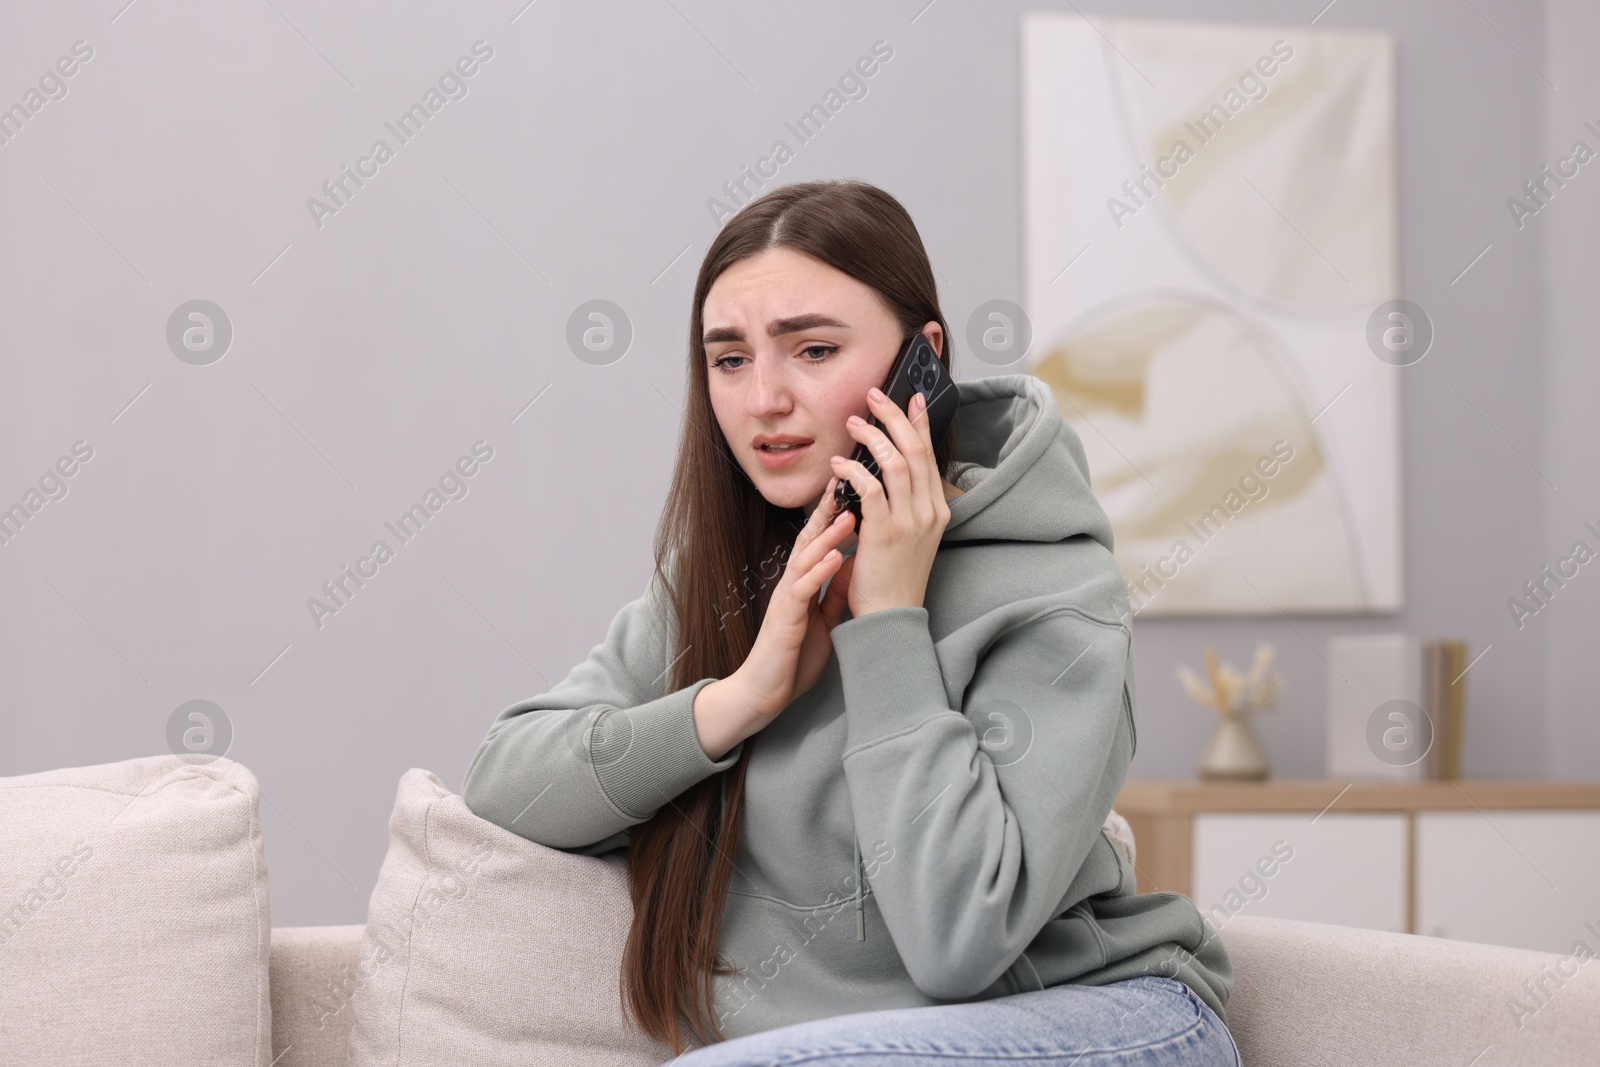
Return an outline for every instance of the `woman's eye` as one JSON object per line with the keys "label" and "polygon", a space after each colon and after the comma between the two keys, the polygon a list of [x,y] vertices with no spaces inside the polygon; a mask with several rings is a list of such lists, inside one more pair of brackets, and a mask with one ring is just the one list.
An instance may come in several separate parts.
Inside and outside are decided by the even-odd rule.
{"label": "woman's eye", "polygon": [[[806,361],[818,364],[827,360],[837,350],[838,346],[822,344],[818,344],[805,347],[801,351],[806,357]],[[737,364],[730,365],[729,361],[742,361],[748,358],[737,354],[729,354],[712,361],[710,367],[730,374],[740,368]]]}

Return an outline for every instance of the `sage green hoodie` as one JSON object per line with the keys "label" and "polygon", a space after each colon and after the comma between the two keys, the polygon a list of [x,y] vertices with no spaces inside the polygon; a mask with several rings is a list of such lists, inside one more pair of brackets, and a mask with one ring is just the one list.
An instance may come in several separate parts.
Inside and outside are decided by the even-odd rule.
{"label": "sage green hoodie", "polygon": [[711,677],[668,693],[675,621],[656,581],[617,614],[603,641],[550,692],[515,703],[496,718],[467,771],[463,799],[478,816],[549,847],[593,856],[628,844],[631,830],[677,793],[733,765],[752,742],[736,864],[718,949],[742,973],[715,978],[714,1011],[727,1038],[843,1013],[988,999],[1068,983],[1099,985],[1148,973],[1178,978],[1223,1018],[1234,975],[1225,948],[1188,897],[1172,892],[1136,894],[1134,870],[1102,831],[1136,746],[1129,597],[1113,555],[1110,522],[1091,492],[1083,447],[1042,380],[1027,374],[957,382],[961,402],[952,432],[958,495],[920,607],[895,607],[845,619],[831,632],[835,653],[818,681],[761,731],[713,762],[697,742],[692,702]]}

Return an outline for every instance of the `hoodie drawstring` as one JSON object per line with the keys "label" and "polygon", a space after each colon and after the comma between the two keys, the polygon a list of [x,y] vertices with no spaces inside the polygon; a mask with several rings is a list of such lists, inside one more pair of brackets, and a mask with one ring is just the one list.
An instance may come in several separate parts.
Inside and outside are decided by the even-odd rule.
{"label": "hoodie drawstring", "polygon": [[864,902],[864,897],[862,887],[862,867],[858,836],[853,831],[853,848],[855,861],[856,919],[856,935],[858,941],[865,941]]}

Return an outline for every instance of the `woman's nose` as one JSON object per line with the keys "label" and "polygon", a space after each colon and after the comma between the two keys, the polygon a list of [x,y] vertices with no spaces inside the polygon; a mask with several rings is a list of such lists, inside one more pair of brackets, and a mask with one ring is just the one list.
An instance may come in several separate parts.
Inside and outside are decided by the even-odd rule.
{"label": "woman's nose", "polygon": [[761,416],[783,412],[790,405],[789,386],[783,370],[775,367],[773,359],[757,357],[753,360],[751,389],[747,401],[751,414]]}

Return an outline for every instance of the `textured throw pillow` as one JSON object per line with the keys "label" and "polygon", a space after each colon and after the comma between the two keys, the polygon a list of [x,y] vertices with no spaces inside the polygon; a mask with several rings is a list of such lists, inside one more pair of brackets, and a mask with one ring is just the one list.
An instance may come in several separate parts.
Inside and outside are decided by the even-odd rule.
{"label": "textured throw pillow", "polygon": [[1131,867],[1136,867],[1136,844],[1132,829],[1126,819],[1113,809],[1109,814],[1102,830],[1115,849],[1126,859]]}
{"label": "textured throw pillow", "polygon": [[[478,817],[430,771],[413,768],[401,777],[390,823],[390,845],[370,901],[368,920],[348,998],[352,1015],[348,1067],[375,1067],[397,1063],[460,1063],[483,1067],[525,1067],[536,1064],[655,1067],[672,1059],[670,1048],[640,1032],[622,1012],[619,985],[623,947],[633,911],[622,854],[588,857],[542,846]],[[1132,864],[1133,840],[1127,823],[1113,811],[1106,834]],[[691,1049],[701,1044],[681,1023],[680,1032]]]}
{"label": "textured throw pillow", "polygon": [[122,1067],[268,1067],[271,1057],[268,975],[271,926],[256,777],[242,764],[223,758],[162,755],[114,763],[0,778],[0,1063],[39,1065],[113,1064]]}
{"label": "textured throw pillow", "polygon": [[622,952],[632,913],[624,856],[618,853],[597,857],[580,856],[534,843],[477,816],[431,772],[413,767],[401,777],[390,823],[390,844],[369,904],[368,920],[355,970],[348,1067],[372,1067],[402,1063],[518,1067],[536,1064],[655,1067],[672,1059],[671,1048],[646,1036],[623,1015],[619,990]]}

